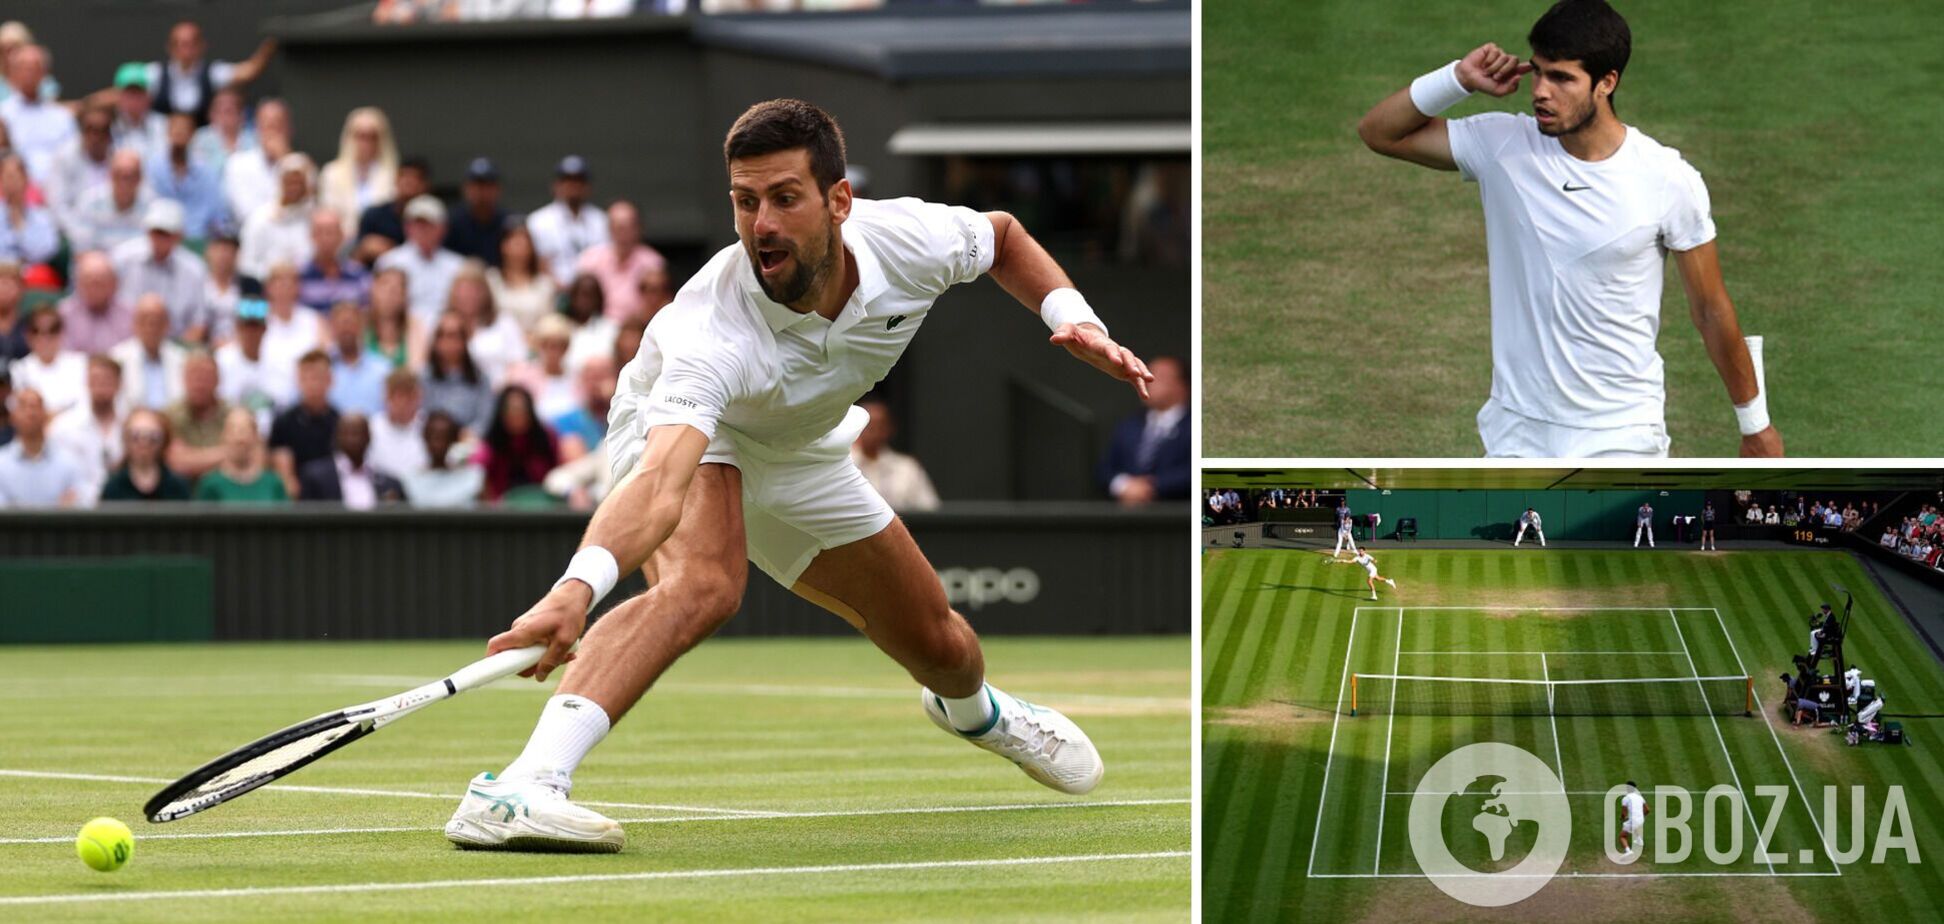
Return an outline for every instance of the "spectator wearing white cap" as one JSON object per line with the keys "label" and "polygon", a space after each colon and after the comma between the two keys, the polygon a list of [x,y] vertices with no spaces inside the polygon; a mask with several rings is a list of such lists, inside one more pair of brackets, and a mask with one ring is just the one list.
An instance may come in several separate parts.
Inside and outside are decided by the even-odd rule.
{"label": "spectator wearing white cap", "polygon": [[607,216],[588,202],[589,184],[588,166],[583,157],[569,154],[557,164],[553,186],[554,200],[529,215],[527,222],[537,252],[547,263],[557,284],[564,288],[573,280],[581,252],[597,245],[607,243],[609,234]]}
{"label": "spectator wearing white cap", "polygon": [[36,177],[46,176],[56,153],[69,143],[77,133],[75,119],[69,110],[45,91],[50,64],[49,54],[43,46],[28,44],[15,49],[6,58],[6,79],[13,92],[0,102],[0,120],[5,122],[13,147],[25,160],[28,173]]}
{"label": "spectator wearing white cap", "polygon": [[222,173],[223,190],[232,219],[239,222],[245,221],[264,205],[276,201],[278,192],[277,162],[292,152],[290,115],[287,106],[278,99],[268,99],[258,103],[255,122],[256,142],[249,147],[232,150],[224,162]]}
{"label": "spectator wearing white cap", "polygon": [[606,211],[609,233],[609,241],[588,248],[581,253],[576,266],[577,273],[593,275],[602,286],[606,316],[617,323],[642,312],[642,284],[652,276],[667,276],[667,262],[658,251],[642,242],[639,213],[632,202],[617,199]]}
{"label": "spectator wearing white cap", "polygon": [[46,262],[58,252],[60,242],[54,219],[47,209],[32,204],[28,197],[28,177],[24,162],[17,154],[0,155],[0,260],[29,264]]}
{"label": "spectator wearing white cap", "polygon": [[243,224],[238,264],[242,274],[263,278],[274,263],[290,263],[294,268],[311,260],[310,214],[314,206],[313,194],[315,169],[311,158],[301,153],[290,153],[277,161],[278,199],[258,207]]}
{"label": "spectator wearing white cap", "polygon": [[159,411],[183,397],[183,369],[187,354],[183,347],[168,339],[170,313],[161,296],[150,292],[135,299],[133,336],[111,349],[108,354],[123,368],[122,387],[124,405],[130,409],[141,408]]}
{"label": "spectator wearing white cap", "polygon": [[464,263],[464,258],[442,246],[445,233],[446,209],[440,201],[429,195],[422,195],[407,203],[404,214],[406,243],[384,253],[376,262],[375,268],[380,271],[396,268],[405,271],[412,313],[429,325],[444,308],[451,285]]}
{"label": "spectator wearing white cap", "polygon": [[184,215],[180,234],[190,240],[205,241],[226,214],[219,176],[210,166],[193,161],[189,147],[194,129],[193,117],[185,112],[168,117],[167,148],[148,164],[147,175],[151,188],[159,198],[175,201],[181,205]]}
{"label": "spectator wearing white cap", "polygon": [[444,246],[464,257],[476,259],[490,267],[498,267],[501,262],[501,242],[505,233],[508,215],[500,205],[501,190],[499,173],[495,164],[489,158],[477,157],[470,161],[462,188],[462,201],[450,209]]}
{"label": "spectator wearing white cap", "polygon": [[145,238],[126,240],[109,254],[120,281],[120,293],[131,300],[150,293],[160,297],[169,314],[168,336],[195,343],[208,342],[212,319],[207,297],[208,271],[203,261],[182,245],[185,212],[179,203],[159,197],[151,202],[144,213]]}
{"label": "spectator wearing white cap", "polygon": [[118,150],[110,157],[109,184],[85,192],[77,202],[65,231],[73,251],[108,250],[124,241],[143,236],[143,221],[148,205],[155,197],[144,180],[142,156],[134,150]]}

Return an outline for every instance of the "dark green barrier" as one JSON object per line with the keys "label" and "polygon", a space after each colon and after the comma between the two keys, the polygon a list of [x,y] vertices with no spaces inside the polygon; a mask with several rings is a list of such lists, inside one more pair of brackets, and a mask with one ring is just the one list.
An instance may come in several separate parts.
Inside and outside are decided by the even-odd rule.
{"label": "dark green barrier", "polygon": [[212,602],[213,569],[209,560],[195,557],[134,555],[97,558],[58,558],[10,557],[0,561],[0,643],[132,642],[209,640],[213,635],[214,613]]}
{"label": "dark green barrier", "polygon": [[1349,490],[1348,503],[1357,517],[1374,512],[1382,515],[1379,537],[1392,538],[1400,518],[1417,517],[1420,539],[1512,539],[1518,518],[1529,505],[1540,514],[1548,539],[1597,540],[1631,540],[1636,510],[1644,500],[1652,503],[1657,537],[1673,535],[1669,518],[1677,514],[1699,515],[1705,498],[1703,491],[1615,490],[1586,491],[1506,490]]}

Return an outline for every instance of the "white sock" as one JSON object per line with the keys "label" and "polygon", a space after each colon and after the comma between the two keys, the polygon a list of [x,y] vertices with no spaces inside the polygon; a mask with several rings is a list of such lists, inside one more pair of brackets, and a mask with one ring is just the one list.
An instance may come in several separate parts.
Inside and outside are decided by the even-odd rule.
{"label": "white sock", "polygon": [[934,693],[942,704],[950,724],[959,731],[968,733],[981,731],[990,724],[995,715],[993,703],[983,683],[979,689],[967,697],[953,698]]}
{"label": "white sock", "polygon": [[519,778],[536,779],[545,773],[556,777],[564,790],[571,791],[571,775],[581,761],[607,734],[611,725],[609,717],[601,707],[586,697],[562,693],[549,699],[524,750],[501,774],[501,778]]}

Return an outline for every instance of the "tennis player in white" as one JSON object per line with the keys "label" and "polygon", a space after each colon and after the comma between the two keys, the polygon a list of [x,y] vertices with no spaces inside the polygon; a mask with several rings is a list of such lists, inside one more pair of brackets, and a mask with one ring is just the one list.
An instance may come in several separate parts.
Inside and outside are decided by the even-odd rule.
{"label": "tennis player in white", "polygon": [[1546,545],[1546,530],[1545,525],[1539,521],[1539,511],[1527,506],[1524,513],[1519,514],[1519,533],[1512,537],[1512,543],[1515,547],[1521,542],[1525,541],[1526,530],[1532,530],[1533,534],[1539,537],[1539,547],[1543,549]]}
{"label": "tennis player in white", "polygon": [[[950,608],[935,572],[891,510],[850,461],[849,448],[869,416],[853,404],[892,368],[942,291],[986,274],[1042,316],[1057,346],[1145,394],[1151,375],[1139,357],[1119,346],[1055,262],[1010,215],[904,200],[855,199],[845,178],[842,132],[828,114],[804,101],[776,100],[752,106],[732,127],[723,147],[739,242],[719,252],[649,324],[639,354],[622,370],[608,433],[617,485],[592,518],[578,553],[550,592],[488,645],[489,652],[537,644],[550,648],[531,674],[537,680],[568,664],[525,749],[502,773],[477,776],[445,831],[460,847],[615,852],[625,841],[620,825],[568,799],[575,767],[672,662],[738,611],[749,561],[778,582],[852,623],[920,682],[923,711],[940,729],[1011,760],[1034,780],[1064,793],[1087,793],[1102,779],[1103,761],[1086,735],[1060,712],[1017,699],[987,683],[979,642],[966,621]],[[634,568],[642,568],[651,589],[608,612],[571,655],[591,608]]]}
{"label": "tennis player in white", "polygon": [[[1662,457],[1668,454],[1662,360],[1657,351],[1665,257],[1672,253],[1685,287],[1691,315],[1734,406],[1743,456],[1781,456],[1783,440],[1769,421],[1759,371],[1722,280],[1707,190],[1699,174],[1674,151],[1618,119],[1612,100],[1631,51],[1628,25],[1602,0],[1561,0],[1539,19],[1528,37],[1533,56],[1526,62],[1488,43],[1390,95],[1362,117],[1358,134],[1377,153],[1437,169],[1454,170],[1479,186],[1486,227],[1493,352],[1493,387],[1476,420],[1487,457]],[[1495,112],[1447,121],[1437,115],[1478,91],[1501,97],[1514,93],[1527,73],[1533,75],[1532,115]]]}
{"label": "tennis player in white", "polygon": [[1376,586],[1378,582],[1386,583],[1395,590],[1397,585],[1394,580],[1380,575],[1378,565],[1366,549],[1357,551],[1351,562],[1361,566],[1365,569],[1367,586],[1371,595],[1371,600],[1376,601],[1378,597]]}
{"label": "tennis player in white", "polygon": [[1644,848],[1644,819],[1649,810],[1644,799],[1633,780],[1626,783],[1629,791],[1622,795],[1620,803],[1624,813],[1620,835],[1622,853],[1632,853]]}
{"label": "tennis player in white", "polygon": [[1636,511],[1636,529],[1633,541],[1633,547],[1638,549],[1643,533],[1650,549],[1654,548],[1653,524],[1652,523],[1654,511],[1649,502],[1644,502]]}

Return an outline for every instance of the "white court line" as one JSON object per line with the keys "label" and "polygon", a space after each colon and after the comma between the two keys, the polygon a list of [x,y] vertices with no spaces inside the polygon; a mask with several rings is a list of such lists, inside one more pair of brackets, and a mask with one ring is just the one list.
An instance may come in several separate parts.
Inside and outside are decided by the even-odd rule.
{"label": "white court line", "polygon": [[262,897],[280,895],[327,894],[422,890],[464,887],[532,886],[583,883],[718,878],[745,876],[796,875],[1061,864],[1189,857],[1190,851],[1155,851],[1142,853],[1096,854],[965,860],[923,861],[807,866],[678,870],[625,873],[489,878],[186,890],[169,890],[117,893],[96,892],[33,896],[0,897],[0,906],[198,898]]}
{"label": "white court line", "polygon": [[1656,614],[1670,609],[1685,611],[1710,611],[1710,607],[1623,606],[1527,606],[1511,604],[1507,605],[1415,605],[1402,607],[1407,610],[1440,611],[1500,611],[1511,610],[1541,612],[1639,612]]}
{"label": "white court line", "polygon": [[[1825,848],[1826,856],[1830,859],[1836,875],[1842,875],[1841,868],[1813,808],[1809,803],[1799,780],[1774,728],[1773,721],[1757,692],[1751,689],[1757,709],[1761,712],[1778,752],[1782,757],[1798,793]],[[1743,675],[1748,674],[1732,637],[1729,633],[1719,609],[1710,607],[1737,661],[1738,669]]]}
{"label": "white court line", "polygon": [[1681,655],[1681,651],[1589,650],[1523,651],[1481,651],[1459,650],[1415,650],[1400,652],[1405,655],[1535,655],[1539,656],[1552,655]]}
{"label": "white court line", "polygon": [[1326,767],[1316,817],[1308,866],[1307,875],[1315,876],[1314,867],[1324,808],[1327,804],[1327,795],[1331,768],[1333,763],[1334,747],[1341,718],[1343,693],[1347,685],[1351,655],[1354,650],[1356,626],[1362,607],[1355,607],[1339,688],[1330,742],[1326,755]]}
{"label": "white court line", "polygon": [[[1031,810],[1189,804],[1191,799],[1137,799],[1082,802],[1038,803],[784,812],[727,815],[668,816],[617,820],[622,824],[654,824],[720,821],[791,820],[811,818],[946,814]],[[213,839],[339,835],[345,834],[423,832],[440,831],[441,827],[396,826],[392,827],[369,827],[145,834],[142,839]],[[0,845],[24,844],[67,843],[73,840],[73,836],[0,838]]]}
{"label": "white court line", "polygon": [[[1380,785],[1379,793],[1388,792],[1388,776],[1391,760],[1391,746],[1395,723],[1397,682],[1393,679],[1392,684],[1389,724],[1387,729],[1385,761],[1382,780]],[[1387,800],[1380,797],[1376,845],[1373,862],[1373,871],[1380,871],[1384,828],[1383,823]],[[1398,614],[1396,637],[1397,644],[1392,674],[1397,674],[1401,652],[1403,611],[1400,607]]]}
{"label": "white court line", "polygon": [[[265,791],[273,791],[450,800],[456,797],[452,794],[360,788],[272,784],[260,788]],[[29,778],[156,785],[165,785],[176,781],[171,779],[95,774],[0,769],[0,777]],[[667,804],[581,801],[580,804],[594,807],[685,812],[702,812],[715,814],[768,816],[772,814],[764,811]]]}
{"label": "white court line", "polygon": [[1547,681],[1548,715],[1555,746],[1555,756],[1557,773],[1562,788],[1566,785],[1561,752],[1559,735],[1556,723],[1556,710],[1554,700],[1554,691],[1550,683],[1549,668],[1545,654],[1541,652],[1542,670],[1542,678]]}
{"label": "white court line", "polygon": [[[1722,747],[1744,807],[1756,834],[1758,856],[1762,858],[1771,875],[1775,874],[1773,862],[1769,857],[1766,843],[1762,836],[1761,824],[1754,817],[1751,802],[1741,782],[1732,757],[1727,748],[1719,726],[1718,718],[1710,710],[1709,717]],[[1690,667],[1695,676],[1698,692],[1706,701],[1706,689],[1702,686],[1700,673],[1685,642],[1685,638],[1678,621],[1678,615],[1672,608],[1667,611],[1690,663]]]}
{"label": "white court line", "polygon": [[[1611,790],[1581,790],[1577,791],[1559,790],[1529,791],[1501,791],[1494,793],[1500,796],[1535,795],[1561,795],[1574,796],[1611,795]],[[1389,791],[1384,794],[1390,797],[1416,796],[1416,791]],[[1683,787],[1691,791],[1698,791],[1691,787]]]}
{"label": "white court line", "polygon": [[[1633,873],[1563,872],[1553,874],[1520,874],[1507,871],[1499,873],[1457,873],[1441,874],[1441,878],[1553,878],[1724,878],[1747,877],[1775,878],[1834,877],[1840,874],[1830,872],[1776,872],[1772,873],[1728,871],[1720,872],[1655,872]],[[1363,878],[1399,878],[1422,879],[1427,877],[1421,873],[1316,873],[1312,878],[1352,879]]]}

